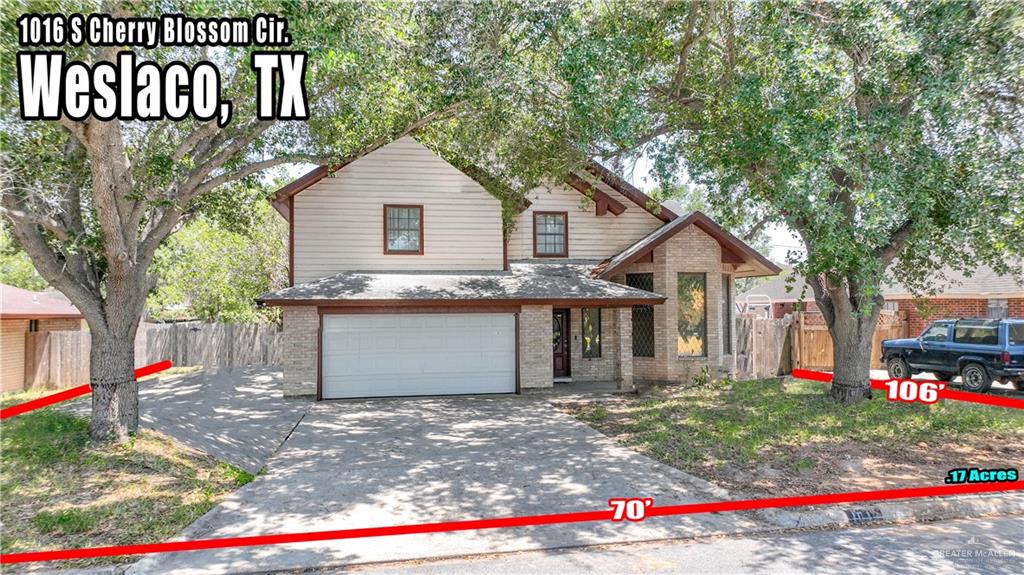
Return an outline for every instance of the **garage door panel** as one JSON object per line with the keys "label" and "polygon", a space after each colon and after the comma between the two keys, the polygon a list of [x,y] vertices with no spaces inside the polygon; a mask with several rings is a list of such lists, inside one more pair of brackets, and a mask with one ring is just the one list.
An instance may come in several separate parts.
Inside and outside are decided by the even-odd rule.
{"label": "garage door panel", "polygon": [[515,391],[515,353],[514,314],[360,314],[356,315],[332,315],[324,317],[322,374],[323,396],[327,398],[492,393],[511,393]]}

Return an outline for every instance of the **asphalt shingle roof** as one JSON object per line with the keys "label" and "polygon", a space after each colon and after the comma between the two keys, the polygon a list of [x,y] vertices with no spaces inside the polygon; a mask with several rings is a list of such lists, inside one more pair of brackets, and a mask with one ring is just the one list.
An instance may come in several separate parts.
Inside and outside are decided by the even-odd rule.
{"label": "asphalt shingle roof", "polygon": [[448,273],[432,271],[418,272],[345,272],[263,295],[258,300],[270,304],[285,304],[312,300],[363,301],[369,302],[401,300],[424,301],[506,301],[515,300],[542,301],[601,300],[612,302],[639,301],[659,303],[666,299],[661,295],[590,277],[595,262],[553,263],[530,262],[511,262],[509,271]]}
{"label": "asphalt shingle roof", "polygon": [[41,318],[68,317],[73,318],[82,317],[80,311],[58,293],[52,292],[35,292],[7,285],[0,284],[0,317],[11,318]]}
{"label": "asphalt shingle roof", "polygon": [[[1017,294],[1024,298],[1024,285],[1011,275],[1000,275],[988,266],[978,266],[970,277],[956,270],[946,269],[935,280],[936,293],[945,296],[983,297],[996,294]],[[740,295],[738,299],[742,300],[747,295],[766,295],[776,302],[796,301],[800,299],[801,291],[806,284],[802,276],[797,275],[792,283],[786,281],[789,276],[781,276],[756,286]],[[889,298],[901,298],[913,296],[907,288],[893,279],[882,286],[882,294]],[[808,285],[803,297],[806,302],[814,299],[811,289]],[[792,291],[787,291],[787,286],[792,286]]]}

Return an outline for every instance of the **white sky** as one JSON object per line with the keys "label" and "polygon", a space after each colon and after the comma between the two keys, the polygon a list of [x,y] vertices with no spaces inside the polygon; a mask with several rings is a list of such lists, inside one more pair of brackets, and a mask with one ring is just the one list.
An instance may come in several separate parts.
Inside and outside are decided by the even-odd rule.
{"label": "white sky", "polygon": [[[786,225],[773,224],[766,229],[770,242],[770,252],[766,255],[775,262],[781,264],[787,264],[787,253],[791,251],[797,252],[802,255],[805,251],[799,237]],[[647,157],[641,157],[632,167],[631,173],[623,174],[633,185],[645,191],[650,191],[656,187],[656,183],[651,171],[651,163]],[[684,181],[689,179],[684,177]]]}

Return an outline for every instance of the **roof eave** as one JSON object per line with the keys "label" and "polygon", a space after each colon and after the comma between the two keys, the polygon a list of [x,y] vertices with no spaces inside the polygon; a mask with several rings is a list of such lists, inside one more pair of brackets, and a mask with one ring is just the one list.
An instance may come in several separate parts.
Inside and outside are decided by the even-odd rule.
{"label": "roof eave", "polygon": [[584,298],[580,299],[568,298],[518,298],[502,299],[498,298],[464,299],[342,299],[320,298],[300,299],[280,298],[256,299],[260,304],[271,306],[308,306],[358,308],[365,307],[469,307],[503,305],[555,305],[571,307],[588,306],[617,307],[629,307],[635,305],[663,304],[667,297],[656,295],[652,297],[636,298]]}
{"label": "roof eave", "polygon": [[[638,260],[690,225],[696,225],[721,244],[726,244],[747,257],[746,262],[761,269],[763,273],[745,275],[745,277],[754,277],[776,275],[781,272],[781,268],[766,258],[758,252],[716,224],[711,218],[699,211],[695,211],[666,225],[675,228],[670,231],[659,236],[647,246],[621,261],[613,265],[597,266],[599,272],[594,276],[599,279],[609,279],[615,274]],[[632,246],[626,248],[623,252],[628,251]]]}

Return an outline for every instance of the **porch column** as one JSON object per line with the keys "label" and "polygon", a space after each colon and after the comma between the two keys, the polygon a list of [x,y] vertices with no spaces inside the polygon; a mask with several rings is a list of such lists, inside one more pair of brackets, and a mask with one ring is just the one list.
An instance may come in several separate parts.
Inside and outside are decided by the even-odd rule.
{"label": "porch column", "polygon": [[618,389],[630,390],[634,389],[633,372],[632,333],[632,307],[614,308],[618,333],[617,343],[614,350],[618,370]]}
{"label": "porch column", "polygon": [[519,369],[521,389],[553,387],[552,322],[552,306],[538,306],[524,305],[521,309],[519,319]]}
{"label": "porch column", "polygon": [[320,319],[317,308],[313,306],[283,306],[283,397],[314,397],[316,393],[319,350],[318,336]]}

